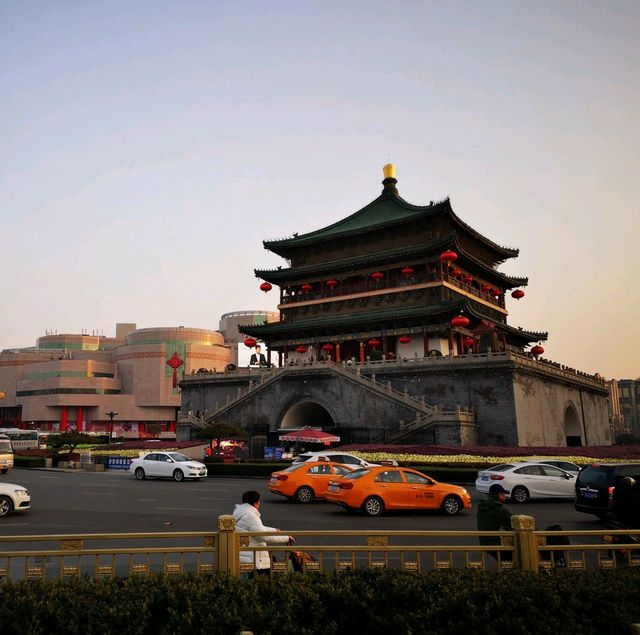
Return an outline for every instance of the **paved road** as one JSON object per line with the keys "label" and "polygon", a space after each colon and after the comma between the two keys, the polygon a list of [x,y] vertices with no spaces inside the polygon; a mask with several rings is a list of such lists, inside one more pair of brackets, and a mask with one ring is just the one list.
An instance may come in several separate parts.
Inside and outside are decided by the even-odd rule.
{"label": "paved road", "polygon": [[[387,514],[379,518],[370,518],[360,514],[349,514],[328,503],[317,502],[307,505],[296,505],[269,493],[266,479],[211,478],[198,482],[181,482],[152,480],[138,481],[127,473],[115,472],[98,473],[18,469],[0,477],[0,481],[24,484],[32,494],[32,509],[25,513],[13,514],[0,520],[0,535],[35,534],[148,532],[165,531],[215,531],[217,516],[231,512],[245,490],[256,489],[263,494],[262,516],[264,523],[287,531],[304,530],[475,530],[475,513],[473,509],[452,518],[429,512],[407,512]],[[601,524],[594,517],[576,512],[571,502],[550,500],[522,505],[508,505],[512,512],[535,516],[538,529],[558,523],[568,530],[599,529]],[[469,487],[474,503],[483,497]]]}

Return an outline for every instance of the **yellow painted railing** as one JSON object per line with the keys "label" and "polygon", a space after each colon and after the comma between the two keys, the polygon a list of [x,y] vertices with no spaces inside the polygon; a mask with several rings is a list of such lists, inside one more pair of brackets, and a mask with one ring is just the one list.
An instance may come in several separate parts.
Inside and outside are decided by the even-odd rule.
{"label": "yellow painted railing", "polygon": [[[305,572],[325,573],[363,568],[395,568],[419,572],[443,569],[519,569],[536,572],[562,567],[578,570],[640,566],[640,544],[628,540],[630,535],[640,538],[640,530],[536,531],[533,518],[526,516],[513,516],[512,531],[495,532],[447,531],[308,531],[285,532],[295,537],[296,545],[273,544],[265,546],[249,546],[250,537],[262,537],[267,541],[275,532],[258,533],[236,532],[233,516],[219,516],[217,531],[107,534],[24,535],[0,537],[0,579],[32,579],[144,575],[224,572],[237,576],[254,570],[258,551],[268,551],[272,576],[292,571],[291,553],[299,550],[309,556],[301,562]],[[480,545],[480,538],[499,537],[500,545]],[[558,537],[568,537],[570,545],[558,544]],[[618,544],[620,539],[626,539],[628,544]]]}

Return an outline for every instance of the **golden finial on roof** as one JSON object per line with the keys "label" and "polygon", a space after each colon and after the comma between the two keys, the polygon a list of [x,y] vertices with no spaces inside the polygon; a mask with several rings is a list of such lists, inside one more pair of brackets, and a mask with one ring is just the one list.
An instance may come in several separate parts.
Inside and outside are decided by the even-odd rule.
{"label": "golden finial on roof", "polygon": [[395,178],[395,164],[389,163],[383,166],[383,171],[384,177],[385,179],[390,178]]}

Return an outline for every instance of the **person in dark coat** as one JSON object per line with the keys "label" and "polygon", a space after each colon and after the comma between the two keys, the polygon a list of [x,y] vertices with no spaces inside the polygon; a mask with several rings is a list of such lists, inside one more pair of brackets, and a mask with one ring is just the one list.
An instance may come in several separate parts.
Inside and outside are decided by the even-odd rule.
{"label": "person in dark coat", "polygon": [[613,493],[612,508],[612,512],[619,521],[628,527],[633,528],[640,528],[640,495],[636,481],[633,477],[625,476],[618,481]]}
{"label": "person in dark coat", "polygon": [[267,361],[264,354],[261,353],[261,348],[258,344],[255,348],[255,352],[251,355],[249,364],[252,366],[256,365],[263,366],[267,366]]}
{"label": "person in dark coat", "polygon": [[[488,496],[478,504],[477,513],[477,527],[478,531],[492,531],[511,530],[511,513],[504,505],[508,492],[499,484],[494,484],[490,487]],[[498,546],[502,543],[500,536],[480,536],[479,541],[481,545],[494,545]],[[512,560],[512,552],[500,552],[500,560],[504,561]],[[486,553],[497,560],[498,556],[496,551],[488,551]]]}

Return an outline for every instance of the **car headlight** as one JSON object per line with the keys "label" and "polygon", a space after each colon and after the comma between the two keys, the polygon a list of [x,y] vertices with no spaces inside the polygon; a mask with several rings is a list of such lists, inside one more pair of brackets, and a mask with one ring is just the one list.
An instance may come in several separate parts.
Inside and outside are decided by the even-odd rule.
{"label": "car headlight", "polygon": [[16,495],[24,497],[29,496],[29,494],[28,490],[24,489],[16,489],[14,491]]}

